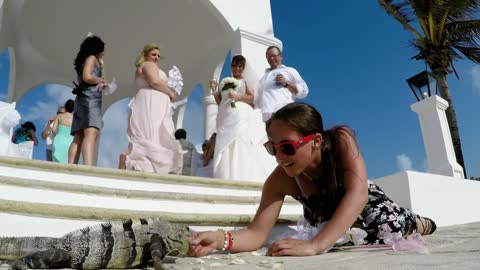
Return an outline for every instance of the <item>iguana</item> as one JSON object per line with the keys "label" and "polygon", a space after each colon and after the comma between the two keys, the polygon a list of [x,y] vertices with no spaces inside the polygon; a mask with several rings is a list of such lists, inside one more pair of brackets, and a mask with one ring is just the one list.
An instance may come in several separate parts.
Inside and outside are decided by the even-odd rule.
{"label": "iguana", "polygon": [[105,269],[140,268],[151,264],[156,269],[162,269],[162,259],[167,255],[186,255],[189,246],[191,233],[187,225],[174,224],[154,219],[131,219],[126,221],[113,221],[85,228],[71,232],[59,238],[43,237],[8,237],[0,238],[0,259],[10,261],[10,269],[43,268]]}

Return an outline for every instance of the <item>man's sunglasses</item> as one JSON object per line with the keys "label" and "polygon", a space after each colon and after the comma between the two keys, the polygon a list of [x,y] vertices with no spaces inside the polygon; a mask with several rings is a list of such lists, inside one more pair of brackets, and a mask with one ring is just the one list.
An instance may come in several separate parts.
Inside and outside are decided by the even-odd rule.
{"label": "man's sunglasses", "polygon": [[281,142],[277,144],[275,144],[269,141],[263,144],[269,154],[273,156],[274,156],[279,152],[289,156],[295,155],[298,149],[299,148],[303,145],[307,143],[311,140],[315,138],[318,134],[313,134],[306,136],[296,141],[291,141]]}

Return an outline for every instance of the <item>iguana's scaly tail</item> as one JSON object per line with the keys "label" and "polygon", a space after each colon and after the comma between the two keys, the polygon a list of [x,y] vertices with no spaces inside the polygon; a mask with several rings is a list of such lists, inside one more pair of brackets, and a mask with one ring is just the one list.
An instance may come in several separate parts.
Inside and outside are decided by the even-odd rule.
{"label": "iguana's scaly tail", "polygon": [[43,250],[49,249],[57,243],[58,239],[49,237],[0,237],[0,259],[5,260],[16,260],[21,258],[31,253],[36,252]]}

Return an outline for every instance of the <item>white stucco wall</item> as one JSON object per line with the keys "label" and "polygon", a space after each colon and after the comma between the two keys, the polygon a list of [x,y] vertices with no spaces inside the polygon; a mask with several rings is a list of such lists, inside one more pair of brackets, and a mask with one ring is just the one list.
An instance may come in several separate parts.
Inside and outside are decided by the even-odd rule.
{"label": "white stucco wall", "polygon": [[271,12],[270,0],[244,0],[240,1],[222,0],[210,0],[213,5],[220,11],[230,24],[234,30],[240,27],[241,29],[260,34],[273,37],[273,24]]}

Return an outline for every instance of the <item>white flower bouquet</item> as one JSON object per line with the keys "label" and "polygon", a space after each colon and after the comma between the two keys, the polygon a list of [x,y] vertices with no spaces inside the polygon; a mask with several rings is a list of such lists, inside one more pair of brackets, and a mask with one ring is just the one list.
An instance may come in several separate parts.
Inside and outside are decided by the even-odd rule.
{"label": "white flower bouquet", "polygon": [[175,91],[178,95],[180,95],[183,89],[183,78],[181,73],[177,66],[173,66],[171,70],[168,73],[168,82],[167,80],[168,87],[169,87]]}
{"label": "white flower bouquet", "polygon": [[[240,82],[236,79],[232,77],[227,77],[222,80],[221,85],[220,87],[221,91],[228,91],[232,92],[236,90],[236,89],[240,84]],[[234,108],[236,107],[235,102],[234,100],[231,100],[230,105],[233,109]]]}

